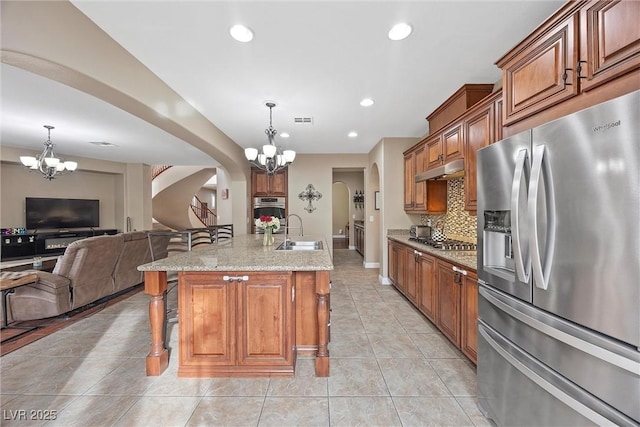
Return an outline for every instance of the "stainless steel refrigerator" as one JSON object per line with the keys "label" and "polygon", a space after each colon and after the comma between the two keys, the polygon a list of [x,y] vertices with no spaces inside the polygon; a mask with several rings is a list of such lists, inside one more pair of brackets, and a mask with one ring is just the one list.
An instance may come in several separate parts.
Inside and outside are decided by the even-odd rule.
{"label": "stainless steel refrigerator", "polygon": [[639,425],[640,418],[640,95],[638,91],[576,113],[498,142],[478,151],[478,276],[479,280],[478,403],[482,411],[498,425]]}

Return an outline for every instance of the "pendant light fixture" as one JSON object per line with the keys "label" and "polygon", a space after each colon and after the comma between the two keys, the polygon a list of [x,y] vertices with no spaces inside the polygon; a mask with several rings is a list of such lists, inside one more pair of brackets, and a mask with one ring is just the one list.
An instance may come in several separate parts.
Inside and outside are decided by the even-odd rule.
{"label": "pendant light fixture", "polygon": [[248,161],[254,166],[265,171],[269,176],[284,168],[294,161],[297,152],[290,150],[281,151],[275,144],[274,138],[278,131],[272,127],[272,109],[277,105],[273,102],[268,101],[264,104],[269,108],[270,114],[269,126],[265,131],[269,143],[262,146],[262,152],[255,148],[245,148],[245,155]]}
{"label": "pendant light fixture", "polygon": [[78,165],[77,162],[69,161],[65,161],[56,156],[54,150],[54,145],[50,138],[50,134],[54,126],[48,125],[43,125],[48,131],[48,135],[47,139],[44,143],[44,149],[40,156],[20,156],[20,160],[22,164],[30,169],[39,171],[45,179],[51,180],[55,178],[55,176],[72,172],[76,170]]}

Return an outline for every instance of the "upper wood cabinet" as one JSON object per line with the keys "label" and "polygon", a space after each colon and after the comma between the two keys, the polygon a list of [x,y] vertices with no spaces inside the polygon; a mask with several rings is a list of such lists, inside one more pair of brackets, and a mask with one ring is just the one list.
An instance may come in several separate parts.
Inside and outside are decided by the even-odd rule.
{"label": "upper wood cabinet", "polygon": [[[534,31],[531,35],[495,63],[503,70],[504,108],[504,125],[508,126],[525,118],[538,114],[594,88],[618,78],[640,67],[640,2],[633,0],[612,1],[595,0],[569,2]],[[544,117],[546,122],[589,106],[589,102],[576,102],[573,109],[560,109],[557,116]]]}
{"label": "upper wood cabinet", "polygon": [[465,194],[465,210],[472,211],[477,211],[477,151],[482,148],[487,146],[495,141],[494,132],[494,102],[490,99],[489,102],[483,102],[482,108],[478,108],[474,107],[472,114],[465,118],[463,122],[465,139],[465,166],[465,180],[464,184]]}
{"label": "upper wood cabinet", "polygon": [[269,175],[264,171],[257,169],[251,169],[251,178],[252,196],[255,197],[268,196],[283,197],[287,197],[288,179],[287,181],[288,169],[286,169],[279,171],[272,175]]}
{"label": "upper wood cabinet", "polygon": [[426,165],[428,154],[429,146],[424,140],[404,153],[404,211],[411,213],[428,213],[433,214],[446,212],[446,182],[428,181],[430,182],[415,182],[415,174],[426,171]]}
{"label": "upper wood cabinet", "polygon": [[427,153],[427,159],[426,170],[443,165],[448,162],[462,157],[463,153],[463,146],[462,127],[460,123],[456,123],[442,132],[430,137],[426,139]]}
{"label": "upper wood cabinet", "polygon": [[635,69],[640,68],[640,1],[616,1],[590,1],[580,10],[580,31],[581,89],[586,91]]}
{"label": "upper wood cabinet", "polygon": [[579,14],[574,13],[554,24],[542,35],[516,54],[501,60],[497,64],[503,71],[504,106],[506,116],[504,122],[505,126],[578,94],[578,79],[575,73],[578,61],[577,50],[577,35]]}

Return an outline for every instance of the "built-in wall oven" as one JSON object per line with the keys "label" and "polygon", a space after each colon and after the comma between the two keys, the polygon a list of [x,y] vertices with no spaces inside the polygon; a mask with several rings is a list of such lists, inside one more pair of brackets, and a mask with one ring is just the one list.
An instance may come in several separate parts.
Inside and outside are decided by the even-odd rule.
{"label": "built-in wall oven", "polygon": [[286,197],[255,197],[253,200],[253,221],[255,233],[262,233],[265,231],[260,228],[255,228],[255,221],[264,215],[271,216],[279,218],[281,225],[280,229],[274,232],[283,234],[286,220]]}

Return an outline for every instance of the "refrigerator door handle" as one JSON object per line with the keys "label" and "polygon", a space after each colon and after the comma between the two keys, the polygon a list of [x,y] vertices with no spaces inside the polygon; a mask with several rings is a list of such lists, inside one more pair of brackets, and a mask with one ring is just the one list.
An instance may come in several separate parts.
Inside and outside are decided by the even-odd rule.
{"label": "refrigerator door handle", "polygon": [[518,151],[512,184],[511,199],[511,203],[512,239],[517,279],[522,282],[529,283],[529,278],[530,264],[529,257],[526,257],[526,266],[525,263],[525,257],[522,250],[522,241],[520,233],[520,219],[519,204],[522,179],[527,179],[525,170],[528,150],[524,149]]}
{"label": "refrigerator door handle", "polygon": [[[551,170],[548,160],[545,161],[545,145],[538,145],[533,148],[533,162],[528,197],[529,228],[530,236],[529,240],[531,261],[535,287],[545,290],[548,288],[550,271],[552,262],[555,244],[555,206],[554,191],[551,176]],[[545,248],[544,265],[542,261],[540,251],[540,243],[538,239],[538,220],[537,216],[538,200],[538,195],[541,177],[545,183],[545,190],[547,217],[546,244]]]}

